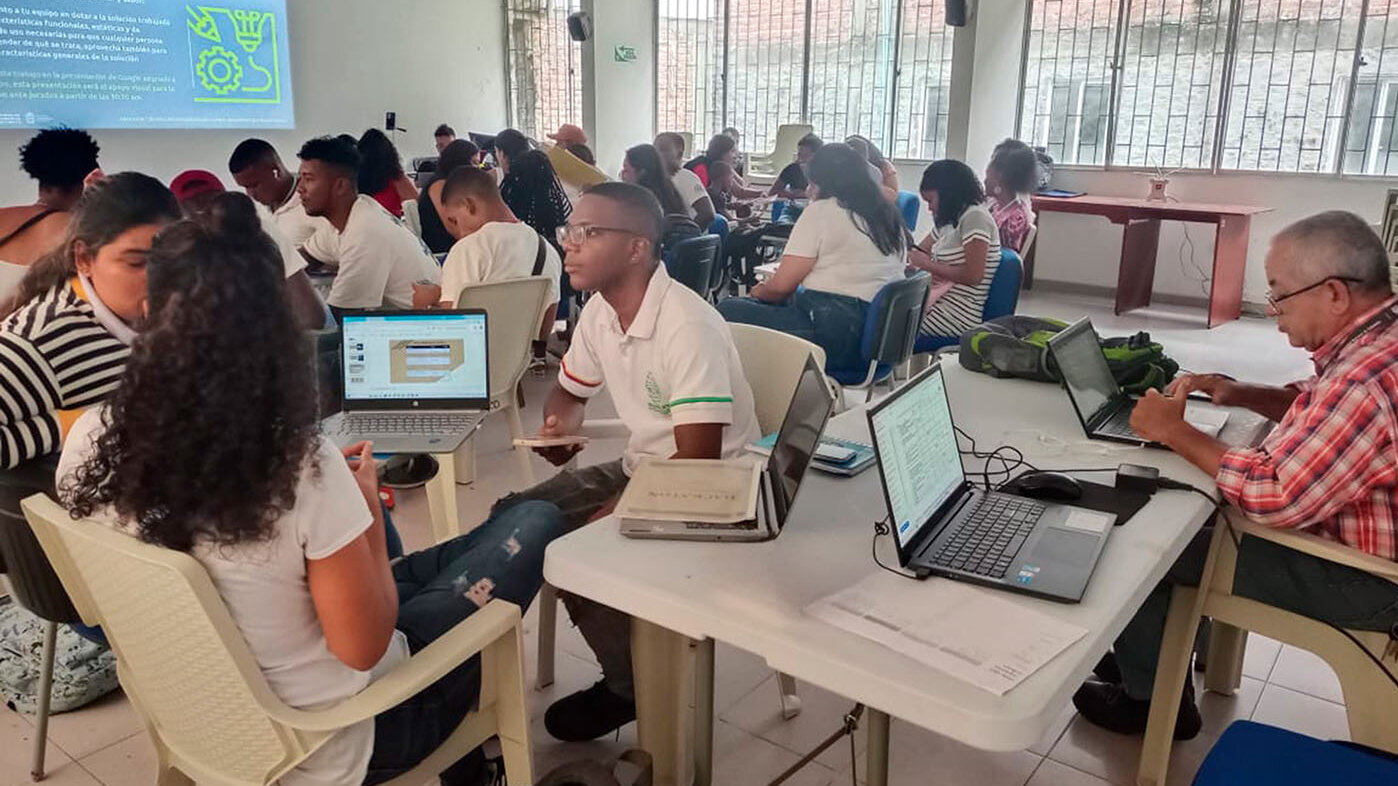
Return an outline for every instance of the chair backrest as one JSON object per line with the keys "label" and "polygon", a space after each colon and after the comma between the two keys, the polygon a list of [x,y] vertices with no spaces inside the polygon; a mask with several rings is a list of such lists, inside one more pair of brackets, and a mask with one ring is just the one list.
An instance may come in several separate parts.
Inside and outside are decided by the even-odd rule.
{"label": "chair backrest", "polygon": [[905,191],[898,191],[897,205],[908,231],[912,232],[916,230],[919,211],[919,198],[917,194]]}
{"label": "chair backrest", "polygon": [[1002,249],[1000,262],[992,278],[983,310],[983,321],[1014,314],[1016,310],[1023,271],[1020,256],[1010,249]]}
{"label": "chair backrest", "polygon": [[709,281],[707,296],[712,300],[728,281],[728,261],[724,248],[730,229],[728,220],[720,215],[716,215],[709,228],[709,233],[718,238],[719,242],[715,248],[714,261]]}
{"label": "chair backrest", "polygon": [[402,203],[403,214],[402,219],[404,225],[412,232],[415,237],[421,239],[422,235],[422,228],[420,215],[417,200],[404,200]]}
{"label": "chair backrest", "polygon": [[719,238],[715,235],[701,235],[680,241],[673,246],[667,262],[668,271],[672,278],[682,283],[701,296],[707,299],[710,289],[712,273],[721,245]]}
{"label": "chair backrest", "polygon": [[27,273],[27,266],[0,261],[0,305],[12,298],[17,291],[20,282]]}
{"label": "chair backrest", "polygon": [[685,131],[681,132],[677,132],[684,141],[684,149],[682,152],[681,159],[686,160],[693,157],[696,153],[695,148],[694,136],[693,132]]}
{"label": "chair backrest", "polygon": [[918,271],[914,275],[888,283],[878,291],[868,310],[861,341],[861,356],[865,364],[872,362],[889,366],[900,364],[911,356],[916,341],[931,280],[930,275],[924,271]]}
{"label": "chair backrest", "polygon": [[1023,247],[1019,249],[1019,253],[1022,259],[1027,259],[1033,247],[1037,234],[1037,224],[1033,224],[1030,228],[1023,242]]}
{"label": "chair backrest", "polygon": [[814,126],[807,124],[783,124],[778,127],[774,141],[772,159],[775,166],[779,169],[794,160],[800,139],[814,130]]}
{"label": "chair backrest", "polygon": [[532,357],[532,341],[538,339],[544,310],[547,306],[548,278],[540,276],[468,285],[461,290],[453,304],[458,308],[478,308],[486,310],[492,409],[508,397],[512,396]]}
{"label": "chair backrest", "polygon": [[780,427],[804,368],[807,355],[814,355],[819,367],[824,368],[826,356],[823,348],[813,343],[789,334],[762,327],[733,323],[729,327],[738,352],[744,373],[753,394],[759,428],[764,435],[776,432]]}
{"label": "chair backrest", "polygon": [[123,686],[162,742],[174,755],[183,771],[195,779],[229,783],[263,784],[281,775],[320,745],[329,734],[297,732],[271,719],[267,709],[280,705],[206,571],[189,555],[154,546],[99,523],[73,519],[50,498],[38,494],[23,501],[24,513],[86,623],[101,625],[117,657]]}

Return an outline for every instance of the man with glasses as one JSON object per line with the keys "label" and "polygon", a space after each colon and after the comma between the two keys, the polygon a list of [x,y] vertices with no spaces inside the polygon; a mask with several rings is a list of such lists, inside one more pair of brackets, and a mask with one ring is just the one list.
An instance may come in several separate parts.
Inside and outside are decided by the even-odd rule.
{"label": "man with glasses", "polygon": [[[705,300],[669,277],[658,256],[666,219],[657,200],[646,188],[609,181],[588,189],[557,236],[565,251],[564,266],[576,288],[595,293],[585,305],[545,409],[539,437],[566,437],[581,432],[587,402],[605,387],[631,437],[621,460],[563,472],[531,489],[505,497],[496,504],[497,512],[530,498],[555,502],[562,510],[568,531],[610,513],[627,483],[632,468],[641,457],[712,459],[740,457],[747,444],[760,438],[752,396],[727,324]],[[602,666],[603,679],[590,688],[556,701],[545,714],[545,728],[562,741],[585,741],[608,734],[635,719],[630,650],[630,617],[613,609],[563,593],[564,604]],[[567,463],[582,447],[570,445],[537,449],[556,467]]]}
{"label": "man with glasses", "polygon": [[[1187,375],[1177,379],[1163,395],[1151,390],[1136,406],[1130,425],[1144,437],[1162,443],[1215,477],[1221,496],[1251,520],[1270,527],[1307,530],[1384,559],[1397,560],[1395,526],[1398,515],[1398,300],[1393,295],[1387,256],[1377,234],[1355,214],[1331,210],[1293,223],[1274,238],[1266,260],[1269,310],[1292,345],[1311,351],[1317,375],[1282,388],[1242,383],[1218,374]],[[1398,622],[1398,588],[1390,582],[1264,541],[1245,537],[1241,542],[1234,593],[1346,628],[1385,631]],[[1121,734],[1144,731],[1172,584],[1198,585],[1212,533],[1206,529],[1193,541],[1116,641],[1113,651],[1074,697],[1074,704],[1090,722]],[[1186,395],[1192,391],[1206,392],[1219,405],[1245,407],[1278,423],[1259,447],[1232,448],[1190,426],[1183,418]],[[1174,738],[1191,739],[1202,726],[1191,683],[1187,679]]]}

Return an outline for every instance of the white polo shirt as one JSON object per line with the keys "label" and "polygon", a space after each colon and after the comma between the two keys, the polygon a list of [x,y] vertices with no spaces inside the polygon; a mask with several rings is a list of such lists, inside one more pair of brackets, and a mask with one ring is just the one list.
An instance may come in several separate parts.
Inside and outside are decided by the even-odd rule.
{"label": "white polo shirt", "polygon": [[441,285],[443,300],[454,302],[466,285],[528,277],[532,274],[541,244],[545,252],[544,263],[540,274],[549,280],[547,303],[558,303],[560,296],[559,282],[562,269],[561,259],[556,249],[529,226],[521,222],[491,221],[453,245],[443,263]]}
{"label": "white polo shirt", "polygon": [[623,468],[629,476],[640,456],[668,458],[677,451],[673,428],[682,424],[723,423],[722,458],[739,458],[747,444],[761,438],[752,395],[728,326],[715,309],[691,290],[673,281],[661,263],[651,278],[638,313],[627,331],[622,331],[615,311],[600,295],[590,298],[582,311],[570,347],[561,364],[558,379],[563,388],[579,398],[590,398],[607,386],[620,418],[632,434],[623,458]]}
{"label": "white polo shirt", "polygon": [[694,204],[709,195],[698,176],[688,169],[681,168],[672,175],[672,182],[679,193],[685,206],[690,218],[695,218],[697,214]]}
{"label": "white polo shirt", "polygon": [[306,214],[294,181],[290,195],[286,201],[271,211],[272,218],[282,233],[293,246],[301,246],[322,226],[328,224],[326,218],[312,217]]}
{"label": "white polo shirt", "polygon": [[398,222],[371,197],[360,194],[353,206],[342,233],[327,221],[305,244],[304,248],[312,257],[338,267],[327,303],[338,308],[412,308],[413,283],[421,281],[436,283],[440,280],[440,269],[416,236]]}

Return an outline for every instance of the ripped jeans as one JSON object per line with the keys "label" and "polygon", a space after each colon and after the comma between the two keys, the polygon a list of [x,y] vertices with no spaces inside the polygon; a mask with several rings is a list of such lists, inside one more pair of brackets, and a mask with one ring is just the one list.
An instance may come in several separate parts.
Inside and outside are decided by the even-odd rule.
{"label": "ripped jeans", "polygon": [[[399,597],[397,629],[405,634],[411,653],[417,653],[493,598],[509,601],[526,610],[541,586],[545,546],[565,531],[559,507],[543,501],[527,501],[495,513],[471,532],[425,550],[408,555],[391,566]],[[476,705],[480,687],[480,663],[476,655],[412,698],[376,716],[374,747],[365,783],[379,783],[409,770],[439,746]],[[473,784],[484,760],[477,748],[441,776],[444,784]]]}

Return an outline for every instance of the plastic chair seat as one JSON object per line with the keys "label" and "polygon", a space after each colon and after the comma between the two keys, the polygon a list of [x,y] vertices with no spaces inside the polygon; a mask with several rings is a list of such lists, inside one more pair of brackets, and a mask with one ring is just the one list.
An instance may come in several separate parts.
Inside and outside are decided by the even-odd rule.
{"label": "plastic chair seat", "polygon": [[1202,763],[1193,782],[1194,786],[1229,786],[1246,783],[1267,784],[1271,786],[1308,786],[1321,783],[1350,784],[1398,783],[1398,758],[1340,743],[1323,741],[1289,731],[1249,721],[1236,721],[1226,729]]}

